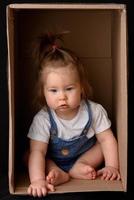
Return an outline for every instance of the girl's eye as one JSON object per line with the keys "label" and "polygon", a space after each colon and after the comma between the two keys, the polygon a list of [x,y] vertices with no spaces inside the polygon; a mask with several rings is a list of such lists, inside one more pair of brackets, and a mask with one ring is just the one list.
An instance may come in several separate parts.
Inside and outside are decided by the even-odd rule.
{"label": "girl's eye", "polygon": [[65,89],[68,91],[69,91],[73,89],[73,87],[70,87]]}
{"label": "girl's eye", "polygon": [[51,89],[48,91],[55,93],[58,91],[55,89]]}

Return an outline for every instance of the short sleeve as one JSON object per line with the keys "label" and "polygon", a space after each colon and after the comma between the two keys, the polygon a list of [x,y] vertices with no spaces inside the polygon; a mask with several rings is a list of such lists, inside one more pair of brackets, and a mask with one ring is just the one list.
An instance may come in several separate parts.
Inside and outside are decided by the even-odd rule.
{"label": "short sleeve", "polygon": [[109,128],[111,127],[111,122],[108,117],[106,110],[99,104],[97,104],[93,117],[93,128],[96,134],[97,134],[104,131]]}
{"label": "short sleeve", "polygon": [[50,126],[49,121],[46,116],[45,114],[38,113],[34,118],[29,130],[27,137],[34,140],[41,141],[47,143],[49,142],[50,132],[49,133],[49,128]]}

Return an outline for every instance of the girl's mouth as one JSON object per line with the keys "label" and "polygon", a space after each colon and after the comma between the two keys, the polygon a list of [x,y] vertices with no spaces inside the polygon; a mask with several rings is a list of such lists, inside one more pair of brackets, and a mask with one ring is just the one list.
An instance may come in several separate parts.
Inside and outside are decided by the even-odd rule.
{"label": "girl's mouth", "polygon": [[59,108],[62,109],[68,108],[68,105],[64,104],[62,105],[60,105]]}

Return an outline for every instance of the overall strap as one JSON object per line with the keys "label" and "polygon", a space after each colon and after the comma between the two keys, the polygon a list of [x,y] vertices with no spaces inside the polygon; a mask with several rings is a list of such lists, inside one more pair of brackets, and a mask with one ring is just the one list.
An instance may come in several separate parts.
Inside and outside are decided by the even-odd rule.
{"label": "overall strap", "polygon": [[51,111],[49,107],[47,107],[47,109],[50,121],[50,127],[51,125],[50,130],[51,137],[53,134],[53,136],[57,136],[58,134],[57,124],[56,123],[52,115]]}
{"label": "overall strap", "polygon": [[86,103],[88,110],[88,114],[89,118],[87,123],[84,128],[81,134],[82,136],[83,134],[86,135],[91,125],[92,121],[92,113],[90,104],[87,99]]}

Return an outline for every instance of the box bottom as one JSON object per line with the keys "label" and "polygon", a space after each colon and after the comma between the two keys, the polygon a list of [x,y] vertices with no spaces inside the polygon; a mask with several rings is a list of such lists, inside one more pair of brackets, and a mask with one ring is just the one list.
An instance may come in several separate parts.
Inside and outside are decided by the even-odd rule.
{"label": "box bottom", "polygon": [[[81,192],[86,192],[103,191],[124,191],[123,188],[121,179],[120,181],[115,180],[113,181],[108,181],[102,180],[99,178],[95,179],[97,180],[88,180],[72,179],[68,182],[61,185],[55,187],[55,192],[48,192],[51,193],[64,193]],[[15,182],[15,186],[13,194],[20,195],[27,195],[27,188],[29,184],[29,178],[25,175],[27,174],[20,174],[22,175],[17,175],[16,181]]]}

